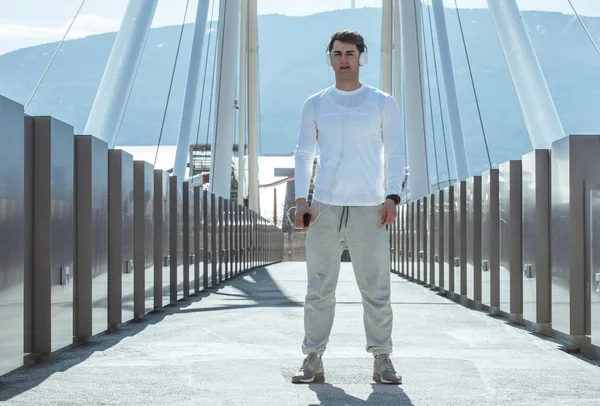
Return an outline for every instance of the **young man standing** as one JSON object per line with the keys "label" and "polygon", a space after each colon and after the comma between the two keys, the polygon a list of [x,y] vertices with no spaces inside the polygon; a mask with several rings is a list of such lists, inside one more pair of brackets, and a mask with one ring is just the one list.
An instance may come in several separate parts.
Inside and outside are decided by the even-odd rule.
{"label": "young man standing", "polygon": [[[322,356],[326,348],[333,323],[335,306],[335,291],[339,275],[341,255],[346,245],[349,250],[356,279],[362,296],[367,343],[366,350],[374,355],[373,379],[381,383],[400,384],[402,379],[395,370],[389,356],[392,351],[392,312],[390,298],[390,281],[389,240],[385,226],[393,223],[396,217],[396,206],[399,202],[404,168],[404,141],[398,104],[391,96],[359,81],[359,68],[366,63],[366,49],[362,35],[352,30],[344,30],[334,34],[330,39],[327,50],[326,61],[335,72],[335,85],[309,97],[303,105],[300,133],[295,155],[296,224],[307,229],[307,260],[308,282],[305,308],[305,335],[301,349],[306,357],[300,369],[292,378],[293,383],[308,383],[324,379]],[[307,202],[312,166],[317,144],[320,152],[314,183],[314,198],[310,207]],[[303,226],[305,215],[310,216],[310,226]],[[384,168],[387,159],[387,174]]]}

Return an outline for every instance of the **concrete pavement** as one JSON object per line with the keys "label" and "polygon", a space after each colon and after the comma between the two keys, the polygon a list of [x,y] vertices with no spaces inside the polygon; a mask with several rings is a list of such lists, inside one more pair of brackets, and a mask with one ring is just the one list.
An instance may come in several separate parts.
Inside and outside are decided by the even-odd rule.
{"label": "concrete pavement", "polygon": [[329,346],[324,358],[326,382],[307,385],[292,385],[289,379],[302,362],[303,303],[306,285],[305,263],[283,263],[254,270],[199,295],[152,313],[143,320],[127,324],[119,332],[102,335],[89,344],[59,352],[50,360],[0,379],[0,403],[8,405],[373,405],[491,405],[499,404],[600,405],[600,366],[560,350],[561,343],[481,312],[470,310],[438,295],[426,288],[392,274],[392,297],[394,312],[394,363],[405,379],[402,386],[375,385],[371,380],[372,357],[366,353],[360,297],[350,264],[343,263],[337,294],[336,318]]}

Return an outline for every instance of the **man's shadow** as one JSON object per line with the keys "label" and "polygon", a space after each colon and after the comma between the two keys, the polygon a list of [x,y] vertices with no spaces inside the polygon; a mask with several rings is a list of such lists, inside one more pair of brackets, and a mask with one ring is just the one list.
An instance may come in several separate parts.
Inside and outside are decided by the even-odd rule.
{"label": "man's shadow", "polygon": [[376,405],[381,406],[392,405],[396,406],[401,405],[414,405],[399,385],[389,385],[374,383],[371,384],[373,391],[366,400],[360,399],[348,394],[342,389],[327,383],[315,383],[308,385],[311,390],[316,393],[320,402],[319,406],[337,406],[342,405],[346,406],[371,405]]}

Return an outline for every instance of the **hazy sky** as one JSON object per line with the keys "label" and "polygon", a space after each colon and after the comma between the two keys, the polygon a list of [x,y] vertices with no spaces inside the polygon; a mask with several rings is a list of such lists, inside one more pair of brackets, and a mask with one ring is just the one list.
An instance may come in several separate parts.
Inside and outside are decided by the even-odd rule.
{"label": "hazy sky", "polygon": [[[60,40],[83,0],[0,0],[0,54],[28,46]],[[127,4],[127,0],[87,0],[68,37],[70,39],[104,32],[117,31]],[[352,0],[258,0],[259,14],[270,14],[275,13],[298,16],[307,15],[339,8],[349,8]],[[153,25],[154,27],[181,24],[186,0],[160,0]],[[568,0],[517,0],[521,10],[545,10],[572,13]],[[600,0],[571,0],[580,14],[591,16],[600,16]],[[474,8],[487,7],[486,0],[457,0],[460,8]],[[381,7],[381,0],[356,0],[356,7]],[[197,0],[190,0],[190,8],[187,15],[187,22],[194,22]],[[454,0],[444,0],[445,6],[454,7]]]}

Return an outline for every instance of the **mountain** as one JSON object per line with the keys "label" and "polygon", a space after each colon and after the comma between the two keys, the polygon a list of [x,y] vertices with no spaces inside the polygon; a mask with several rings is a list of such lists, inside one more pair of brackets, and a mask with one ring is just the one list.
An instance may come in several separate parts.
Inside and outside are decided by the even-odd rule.
{"label": "mountain", "polygon": [[[321,13],[304,17],[265,15],[259,16],[260,74],[260,115],[261,152],[292,152],[295,146],[302,103],[306,97],[333,83],[333,74],[323,61],[328,37],[338,29],[353,27],[364,34],[370,53],[369,64],[362,68],[361,80],[379,86],[381,9],[363,8]],[[600,132],[600,116],[596,112],[600,101],[600,58],[577,20],[572,15],[544,12],[523,12],[523,16],[567,134]],[[489,12],[484,9],[461,9],[460,13],[484,129],[493,165],[519,157],[531,147],[514,88]],[[115,37],[115,32],[65,42],[27,112],[36,115],[50,115],[74,125],[77,132],[82,132]],[[153,29],[150,33],[118,141],[118,145],[155,145],[159,142],[160,132],[181,26]],[[456,9],[445,9],[468,155],[472,174],[488,168],[488,159],[458,21]],[[19,50],[0,56],[0,94],[25,104],[58,45],[54,43]],[[426,91],[432,95],[431,111],[427,105],[429,131],[434,128],[436,137],[430,136],[428,147],[438,159],[429,159],[432,173],[444,180],[448,175],[445,151],[451,147],[447,119],[440,121],[439,102],[445,103],[440,69],[438,73],[441,94],[439,98],[429,24],[429,9],[425,8],[424,13],[429,81]],[[186,25],[160,145],[171,145],[176,143],[193,30],[193,25]],[[202,117],[197,138],[200,143],[206,142],[214,68],[216,22],[212,22],[205,38],[204,53],[210,40],[208,58],[202,61],[201,82],[206,84],[202,99]],[[596,39],[600,39],[600,18],[583,18],[589,30]]]}

